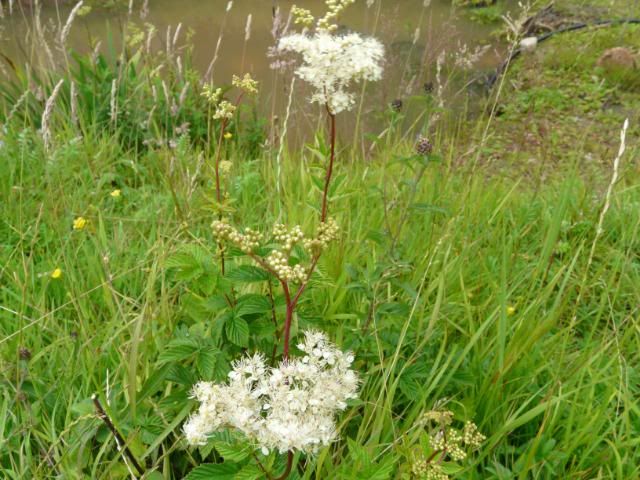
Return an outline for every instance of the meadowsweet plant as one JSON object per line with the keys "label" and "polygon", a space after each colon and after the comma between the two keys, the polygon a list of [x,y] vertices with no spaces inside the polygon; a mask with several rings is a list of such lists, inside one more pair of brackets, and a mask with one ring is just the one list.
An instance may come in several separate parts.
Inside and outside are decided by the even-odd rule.
{"label": "meadowsweet plant", "polygon": [[[336,414],[347,407],[346,401],[357,396],[358,377],[352,369],[353,355],[340,351],[323,332],[309,331],[304,334],[304,341],[297,346],[301,356],[291,356],[291,329],[296,310],[323,253],[339,235],[338,223],[329,216],[329,192],[336,155],[336,114],[351,109],[355,102],[351,88],[357,81],[381,79],[384,49],[376,39],[363,37],[358,34],[336,35],[338,15],[355,0],[326,0],[327,13],[316,21],[310,11],[294,7],[292,11],[298,25],[302,25],[306,30],[279,38],[276,49],[280,54],[297,53],[303,58],[295,70],[296,75],[313,87],[313,94],[308,101],[323,105],[329,118],[331,147],[325,173],[318,225],[314,232],[306,232],[298,225],[291,227],[279,222],[264,231],[235,227],[225,214],[223,193],[220,186],[220,174],[223,170],[221,153],[228,123],[234,116],[239,100],[233,103],[223,99],[223,90],[206,86],[203,93],[212,107],[212,119],[221,123],[214,170],[217,200],[221,207],[211,226],[218,245],[222,275],[225,276],[225,252],[233,248],[251,259],[269,278],[269,290],[273,278],[281,286],[286,308],[284,323],[276,329],[276,344],[282,343],[282,359],[274,366],[276,349],[272,353],[271,367],[262,353],[254,353],[234,362],[226,383],[200,382],[194,387],[193,396],[199,403],[198,411],[184,425],[185,436],[192,445],[204,445],[212,433],[227,429],[239,432],[266,456],[272,451],[287,455],[286,466],[279,479],[287,478],[293,467],[294,453],[313,454],[337,438]],[[257,93],[257,86],[250,77],[234,77],[232,85],[245,94]],[[226,295],[226,303],[232,306],[238,301],[232,288]],[[266,466],[255,456],[262,472],[271,478]],[[278,323],[274,307],[273,320]]]}
{"label": "meadowsweet plant", "polygon": [[[232,79],[232,86],[236,88],[239,92],[234,102],[224,99],[224,94],[222,88],[218,88],[214,89],[211,85],[207,84],[203,87],[202,95],[208,102],[212,110],[211,119],[218,122],[218,134],[214,164],[215,192],[219,220],[222,219],[225,196],[221,184],[221,174],[225,174],[229,172],[231,168],[231,164],[228,160],[221,158],[224,150],[223,142],[232,138],[232,134],[227,129],[243,99],[247,95],[254,95],[258,93],[258,82],[253,79],[250,74],[245,74],[243,78],[234,75]],[[225,273],[225,264],[224,249],[221,243],[219,245],[219,253],[221,269],[223,274]]]}
{"label": "meadowsweet plant", "polygon": [[185,434],[189,443],[205,445],[209,434],[227,427],[232,427],[240,431],[267,455],[271,449],[283,454],[295,450],[312,454],[317,452],[320,447],[328,444],[336,438],[335,413],[346,408],[346,401],[356,397],[358,377],[350,367],[354,357],[350,354],[344,353],[331,344],[323,332],[307,331],[304,342],[297,346],[305,355],[294,360],[284,360],[276,367],[270,368],[261,354],[246,357],[234,362],[227,384],[201,382],[194,387],[194,396],[200,403],[199,411],[184,425]]}
{"label": "meadowsweet plant", "polygon": [[441,409],[424,412],[417,425],[424,429],[421,444],[412,461],[409,474],[404,478],[431,480],[448,480],[451,474],[459,470],[459,463],[465,461],[471,452],[479,449],[486,438],[478,429],[474,422],[468,421],[460,426],[453,424],[462,422],[456,422],[452,411]]}

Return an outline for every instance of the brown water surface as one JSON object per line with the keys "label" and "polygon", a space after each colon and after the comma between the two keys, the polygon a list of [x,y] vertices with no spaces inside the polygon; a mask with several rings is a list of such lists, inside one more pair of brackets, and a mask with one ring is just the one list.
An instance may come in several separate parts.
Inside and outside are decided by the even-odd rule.
{"label": "brown water surface", "polygon": [[[215,84],[229,83],[232,75],[249,72],[261,82],[261,103],[281,112],[286,104],[288,76],[274,73],[270,66],[273,60],[267,56],[268,48],[276,43],[272,33],[275,9],[279,7],[284,23],[294,0],[233,0],[231,9],[227,12],[228,0],[149,0],[147,11],[142,0],[133,0],[131,11],[125,6],[115,9],[95,8],[87,15],[76,19],[70,31],[68,45],[79,51],[91,51],[99,41],[106,50],[110,31],[116,48],[125,24],[129,21],[144,29],[146,24],[152,24],[158,29],[152,47],[156,49],[166,48],[167,36],[173,38],[179,25],[179,44],[184,42],[188,34],[194,46],[193,63],[203,75],[212,63],[219,38],[221,46],[212,71],[212,78]],[[474,65],[473,72],[495,69],[500,57],[499,48],[489,36],[493,28],[471,20],[468,12],[453,8],[450,0],[359,0],[348,9],[340,20],[341,28],[376,36],[386,45],[387,57],[384,80],[372,92],[366,106],[372,110],[395,99],[422,92],[425,82],[435,83],[435,94],[448,95],[459,88],[438,89],[438,78],[443,85],[449,70],[443,66],[441,76],[437,75],[436,60],[443,51],[447,53],[445,64],[455,64],[456,53],[467,47],[468,51],[484,45],[492,46]],[[13,14],[6,12],[0,23],[2,27],[0,44],[3,53],[17,63],[29,61],[41,46],[28,41],[28,33],[34,24],[34,10],[14,3]],[[42,6],[40,23],[52,40],[51,50],[60,54],[55,39],[67,19],[71,6],[67,4],[59,6],[55,2]],[[295,0],[295,4],[310,9],[317,17],[324,13],[324,2],[319,0]],[[296,96],[296,102],[301,102],[304,96]]]}

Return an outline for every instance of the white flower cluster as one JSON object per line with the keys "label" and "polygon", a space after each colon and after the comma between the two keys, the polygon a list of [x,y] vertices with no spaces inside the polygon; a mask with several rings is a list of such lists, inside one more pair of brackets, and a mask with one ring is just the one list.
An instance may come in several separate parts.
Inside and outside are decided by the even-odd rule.
{"label": "white flower cluster", "polygon": [[349,93],[348,89],[352,83],[363,80],[376,81],[382,77],[382,62],[384,55],[384,48],[380,42],[373,38],[365,38],[355,33],[339,36],[333,35],[323,29],[312,35],[294,34],[281,38],[277,46],[278,52],[294,52],[302,55],[302,64],[295,71],[297,76],[312,85],[315,91],[310,101],[327,105],[333,115],[352,107],[355,102],[353,93]]}
{"label": "white flower cluster", "polygon": [[322,332],[307,331],[304,342],[297,347],[306,355],[282,363],[276,368],[267,368],[264,358],[259,354],[236,361],[225,385],[201,381],[193,388],[193,395],[200,403],[198,412],[190,417],[184,426],[185,435],[189,443],[195,445],[205,444],[209,434],[225,428],[236,428],[266,453],[270,450],[276,450],[281,453],[297,450],[307,453],[315,453],[320,448],[336,439],[335,414],[347,407],[346,401],[357,397],[358,377],[350,367],[354,359],[352,354],[340,351]]}

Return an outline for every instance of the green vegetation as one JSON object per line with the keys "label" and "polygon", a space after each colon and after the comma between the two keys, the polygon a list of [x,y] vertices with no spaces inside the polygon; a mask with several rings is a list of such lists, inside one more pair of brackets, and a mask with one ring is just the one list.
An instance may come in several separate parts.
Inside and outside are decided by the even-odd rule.
{"label": "green vegetation", "polygon": [[[640,94],[634,75],[612,76],[595,65],[603,50],[621,45],[640,49],[638,27],[623,26],[558,36],[517,60],[487,102],[485,115],[439,124],[433,156],[418,156],[400,125],[413,121],[401,112],[385,112],[391,128],[363,153],[349,129],[338,130],[338,152],[330,195],[331,212],[341,229],[340,237],[321,257],[292,324],[293,345],[305,329],[321,329],[344,350],[352,350],[362,383],[359,397],[340,415],[340,440],[311,458],[297,454],[291,479],[385,480],[418,478],[419,465],[434,454],[432,420],[451,410],[457,430],[470,420],[487,438],[460,462],[443,456],[443,471],[455,479],[631,479],[640,477],[640,257],[640,192],[637,171]],[[250,100],[221,131],[201,90],[200,79],[185,55],[179,68],[170,54],[144,55],[144,43],[136,36],[122,52],[96,58],[73,55],[61,75],[25,72],[0,85],[3,130],[0,146],[0,472],[2,478],[131,479],[110,429],[96,416],[91,396],[96,393],[150,480],[179,478],[266,479],[245,441],[229,432],[218,434],[203,448],[187,447],[181,427],[197,404],[188,395],[198,379],[223,381],[233,361],[245,352],[261,351],[269,358],[283,353],[277,334],[285,314],[285,300],[275,279],[236,249],[228,250],[228,271],[221,272],[217,242],[210,225],[222,208],[234,224],[262,230],[279,221],[312,232],[316,226],[331,138],[320,128],[301,148],[265,148],[266,127]],[[605,202],[624,119],[631,121],[618,184],[614,185],[610,206]],[[221,176],[227,201],[217,202],[214,170],[218,152],[232,164]],[[283,471],[284,459],[272,453],[263,460],[270,471]],[[44,124],[46,105],[63,79]],[[238,300],[227,306],[225,293]]]}
{"label": "green vegetation", "polygon": [[487,146],[486,162],[516,177],[544,178],[569,166],[596,183],[607,183],[610,175],[603,174],[609,167],[618,147],[620,126],[626,117],[631,120],[631,137],[637,137],[640,132],[638,111],[640,107],[640,70],[610,71],[597,65],[598,60],[608,49],[623,46],[633,52],[640,48],[640,29],[638,25],[621,26],[590,29],[557,35],[540,45],[535,52],[521,55],[511,66],[496,106],[495,119],[492,125],[492,137]]}

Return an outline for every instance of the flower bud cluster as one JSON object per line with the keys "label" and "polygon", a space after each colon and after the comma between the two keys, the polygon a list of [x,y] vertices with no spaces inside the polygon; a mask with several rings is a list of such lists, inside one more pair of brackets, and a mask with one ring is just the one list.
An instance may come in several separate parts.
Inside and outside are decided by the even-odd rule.
{"label": "flower bud cluster", "polygon": [[222,97],[222,89],[218,88],[214,90],[210,84],[205,84],[201,95],[206,98],[208,102],[212,105],[217,105]]}
{"label": "flower bud cluster", "polygon": [[230,102],[223,99],[216,107],[213,117],[215,119],[229,119],[233,118],[237,107]]}
{"label": "flower bud cluster", "polygon": [[311,27],[314,21],[314,17],[311,13],[310,10],[298,7],[295,5],[293,5],[291,11],[295,24],[299,24],[305,27]]}
{"label": "flower bud cluster", "polygon": [[426,412],[422,415],[421,421],[423,424],[427,424],[430,422],[434,422],[440,425],[450,425],[453,421],[453,412],[446,410],[434,410]]}
{"label": "flower bud cluster", "polygon": [[275,240],[282,245],[282,251],[290,252],[296,244],[304,239],[304,234],[300,226],[296,225],[289,232],[284,224],[275,224],[272,233]]}
{"label": "flower bud cluster", "polygon": [[459,461],[463,460],[467,457],[467,453],[463,447],[470,447],[474,449],[478,448],[481,444],[485,437],[477,431],[475,424],[469,423],[469,427],[465,426],[465,430],[469,429],[468,435],[453,428],[440,429],[436,433],[432,434],[430,443],[432,448],[436,451],[446,451],[449,456],[455,461]]}
{"label": "flower bud cluster", "polygon": [[224,174],[226,174],[230,172],[233,166],[233,162],[226,160],[222,160],[219,164],[219,170]]}
{"label": "flower bud cluster", "polygon": [[233,86],[242,90],[249,94],[258,94],[258,82],[252,78],[250,74],[246,73],[243,78],[233,75],[232,80],[232,84]]}
{"label": "flower bud cluster", "polygon": [[467,453],[463,450],[462,445],[463,438],[459,431],[454,429],[450,429],[447,434],[447,439],[446,446],[447,452],[451,458],[455,461],[462,461],[467,457]]}
{"label": "flower bud cluster", "polygon": [[354,3],[355,3],[355,0],[326,0],[326,3],[328,10],[324,17],[318,20],[318,29],[333,32],[338,29],[338,25],[334,23],[345,8]]}
{"label": "flower bud cluster", "polygon": [[[446,455],[453,461],[462,461],[466,459],[468,455],[468,451],[479,448],[486,437],[479,432],[477,427],[473,422],[467,421],[461,431],[451,427],[454,420],[453,412],[446,410],[434,410],[424,413],[419,423],[433,431],[430,434],[430,447],[435,452],[440,452],[443,457]],[[440,478],[438,477],[429,477],[424,474],[421,478]]]}
{"label": "flower bud cluster", "polygon": [[486,436],[479,432],[478,428],[473,422],[467,421],[464,427],[463,432],[463,442],[473,448],[479,448],[484,441],[486,440]]}
{"label": "flower bud cluster", "polygon": [[251,253],[259,246],[262,239],[262,234],[250,228],[245,228],[244,233],[241,233],[236,229],[224,221],[216,220],[212,223],[213,235],[220,240],[227,240],[239,247],[244,253]]}
{"label": "flower bud cluster", "polygon": [[326,222],[322,222],[319,226],[315,238],[304,240],[303,244],[305,248],[310,255],[318,255],[328,247],[329,243],[336,239],[339,232],[339,228],[336,222],[333,218],[329,218]]}
{"label": "flower bud cluster", "polygon": [[428,462],[425,458],[420,458],[413,463],[412,468],[412,473],[415,478],[427,480],[448,480],[450,476],[446,475],[439,464],[432,462]]}
{"label": "flower bud cluster", "polygon": [[266,262],[281,280],[296,282],[303,283],[307,276],[307,271],[302,265],[298,264],[293,266],[289,265],[289,255],[279,250],[274,250],[266,257]]}
{"label": "flower bud cluster", "polygon": [[[299,225],[289,229],[283,224],[275,224],[272,230],[272,238],[278,245],[264,259],[266,264],[278,278],[282,280],[301,283],[307,280],[309,270],[301,264],[291,265],[291,253],[295,246],[301,244],[310,256],[320,255],[338,235],[339,228],[335,220],[330,219],[320,224],[314,238],[307,238]],[[212,224],[214,236],[219,240],[229,241],[240,248],[244,253],[251,254],[259,247],[263,239],[263,234],[246,227],[242,233],[224,221],[215,220]],[[221,169],[225,162],[221,162]]]}
{"label": "flower bud cluster", "polygon": [[236,428],[266,454],[270,450],[276,450],[281,453],[297,450],[313,454],[321,447],[335,441],[336,435],[335,415],[346,408],[348,400],[357,397],[358,377],[350,367],[354,359],[352,354],[343,352],[330,342],[323,332],[306,332],[304,342],[297,346],[305,355],[282,363],[276,368],[269,368],[260,353],[234,362],[226,384],[216,384],[209,382],[200,382],[193,388],[193,395],[200,403],[198,411],[184,424],[184,432],[188,442],[193,445],[204,445],[211,433],[227,428]]}

